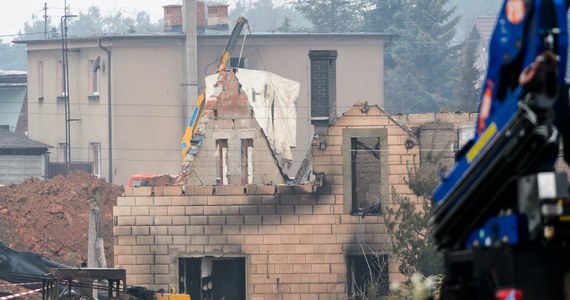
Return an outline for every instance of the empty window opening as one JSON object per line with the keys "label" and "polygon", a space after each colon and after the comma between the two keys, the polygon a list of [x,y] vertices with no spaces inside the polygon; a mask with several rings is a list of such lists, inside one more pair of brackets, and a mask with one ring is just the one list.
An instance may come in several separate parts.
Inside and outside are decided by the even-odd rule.
{"label": "empty window opening", "polygon": [[387,296],[389,291],[389,278],[388,274],[389,270],[389,260],[388,255],[382,254],[376,254],[372,255],[351,255],[347,257],[348,269],[348,292],[351,299],[368,299],[368,297]]}
{"label": "empty window opening", "polygon": [[58,143],[57,146],[57,161],[60,162],[67,162],[67,143]]}
{"label": "empty window opening", "polygon": [[93,165],[92,171],[93,169],[93,174],[98,177],[102,176],[101,175],[101,156],[100,158],[101,152],[101,147],[100,143],[90,143],[89,148],[89,159],[92,163]]}
{"label": "empty window opening", "polygon": [[242,139],[241,142],[241,184],[243,185],[248,184],[252,184],[254,176],[253,175],[253,139]]}
{"label": "empty window opening", "polygon": [[201,257],[197,258],[179,258],[179,281],[180,293],[190,294],[191,300],[211,300],[215,299],[234,300],[246,300],[245,273],[245,258],[241,257],[231,258]]}
{"label": "empty window opening", "polygon": [[88,83],[89,95],[96,96],[100,95],[99,94],[100,84],[100,59],[98,60],[89,60],[87,71],[88,73]]}
{"label": "empty window opening", "polygon": [[228,167],[227,163],[228,149],[228,139],[221,139],[216,141],[216,159],[217,163],[216,172],[216,180],[218,185],[229,185],[228,174]]}
{"label": "empty window opening", "polygon": [[381,189],[380,180],[381,176],[380,149],[380,137],[351,137],[351,144],[352,192],[352,213],[357,214],[379,214],[381,206],[380,195]]}
{"label": "empty window opening", "polygon": [[56,70],[56,74],[57,80],[56,79],[57,89],[57,97],[64,97],[66,89],[65,90],[64,70],[63,71],[64,66],[62,61],[58,61],[57,64]]}
{"label": "empty window opening", "polygon": [[44,98],[44,74],[43,61],[38,61],[37,68],[38,75],[37,73],[38,79],[38,92],[37,90],[39,100],[43,100]]}

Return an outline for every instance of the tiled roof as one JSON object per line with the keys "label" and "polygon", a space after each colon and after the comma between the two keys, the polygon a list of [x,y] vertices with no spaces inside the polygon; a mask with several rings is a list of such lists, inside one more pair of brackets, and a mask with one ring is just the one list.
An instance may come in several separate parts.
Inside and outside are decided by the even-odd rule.
{"label": "tiled roof", "polygon": [[34,149],[49,148],[53,148],[52,146],[30,139],[23,135],[15,133],[3,128],[0,128],[0,149]]}
{"label": "tiled roof", "polygon": [[473,23],[473,30],[477,30],[478,33],[481,38],[483,45],[489,45],[490,40],[496,23],[497,18],[495,17],[475,17]]}

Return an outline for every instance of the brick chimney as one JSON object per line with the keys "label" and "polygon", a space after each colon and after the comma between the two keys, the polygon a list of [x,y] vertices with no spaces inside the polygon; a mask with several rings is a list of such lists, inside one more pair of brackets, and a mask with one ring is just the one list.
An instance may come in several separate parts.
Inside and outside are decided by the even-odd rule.
{"label": "brick chimney", "polygon": [[196,1],[196,31],[199,33],[204,33],[206,28],[206,9],[205,2],[201,1]]}
{"label": "brick chimney", "polygon": [[207,28],[215,30],[229,30],[228,21],[228,9],[229,5],[223,4],[218,4],[216,5],[212,5],[208,6],[208,11]]}
{"label": "brick chimney", "polygon": [[336,50],[309,50],[310,66],[310,73],[311,77],[310,81],[311,95],[311,124],[315,126],[315,133],[323,133],[329,125],[333,125],[336,121],[336,59],[338,54]]}
{"label": "brick chimney", "polygon": [[182,32],[182,5],[167,5],[163,6],[164,12],[164,32]]}
{"label": "brick chimney", "polygon": [[[182,32],[183,24],[182,12],[183,10],[183,5],[167,5],[163,6],[164,10],[164,23],[165,21],[164,31],[169,32]],[[199,34],[205,32],[206,24],[206,7],[204,1],[196,1],[196,29]]]}

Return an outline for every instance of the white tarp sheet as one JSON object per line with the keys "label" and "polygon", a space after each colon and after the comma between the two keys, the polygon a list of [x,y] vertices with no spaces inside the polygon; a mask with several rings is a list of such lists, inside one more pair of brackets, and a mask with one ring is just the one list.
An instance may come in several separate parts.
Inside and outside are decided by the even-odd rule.
{"label": "white tarp sheet", "polygon": [[[300,83],[269,72],[256,70],[242,69],[238,69],[236,74],[244,92],[247,96],[250,104],[253,108],[255,117],[266,135],[274,152],[280,155],[286,160],[292,160],[292,154],[291,150],[296,146],[296,105],[299,93]],[[219,93],[219,89],[214,88],[218,76],[215,74],[206,77],[206,99],[210,99],[210,97]]]}

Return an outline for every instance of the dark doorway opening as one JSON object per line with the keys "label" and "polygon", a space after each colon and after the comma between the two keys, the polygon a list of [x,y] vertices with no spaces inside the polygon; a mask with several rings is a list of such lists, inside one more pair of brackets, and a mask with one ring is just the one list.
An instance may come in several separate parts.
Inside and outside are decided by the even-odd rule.
{"label": "dark doorway opening", "polygon": [[245,275],[245,258],[241,257],[228,258],[206,257],[197,257],[195,258],[179,258],[179,281],[180,293],[190,294],[192,300],[246,300]]}
{"label": "dark doorway opening", "polygon": [[368,297],[387,296],[389,291],[389,279],[388,275],[389,259],[388,255],[378,254],[373,255],[350,255],[347,257],[348,269],[348,291],[351,299],[368,299]]}

